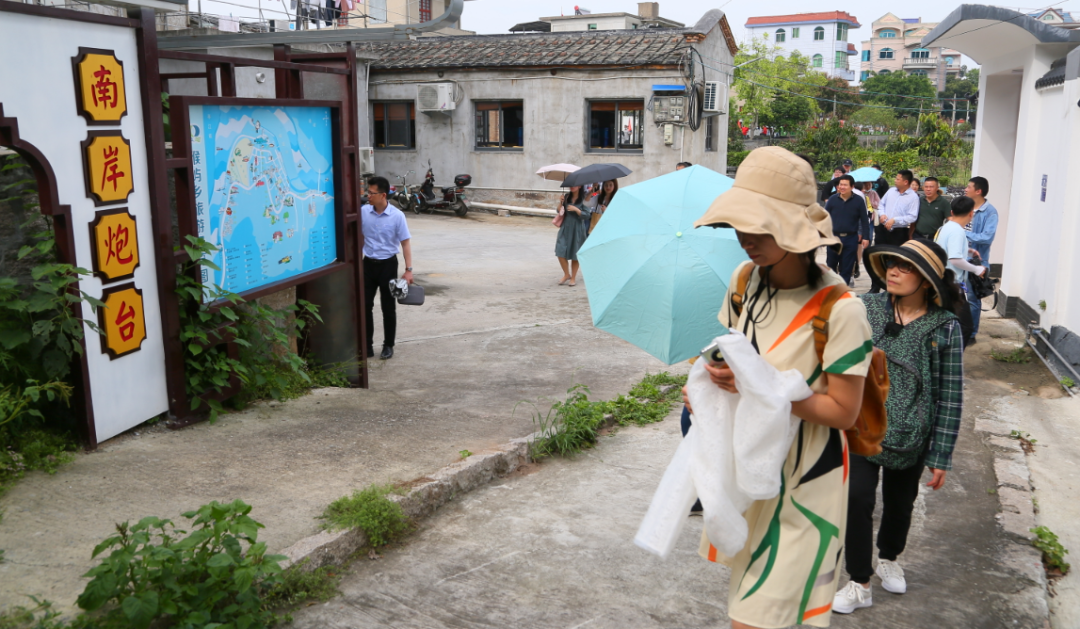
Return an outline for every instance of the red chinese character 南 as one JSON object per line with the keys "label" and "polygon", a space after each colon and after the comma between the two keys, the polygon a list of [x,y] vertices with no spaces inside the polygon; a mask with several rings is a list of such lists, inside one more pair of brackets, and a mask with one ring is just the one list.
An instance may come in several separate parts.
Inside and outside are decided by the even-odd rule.
{"label": "red chinese character \u5357", "polygon": [[92,74],[97,79],[93,86],[92,94],[95,106],[101,106],[107,108],[116,108],[118,103],[118,88],[117,83],[107,78],[113,73],[102,65],[99,70]]}
{"label": "red chinese character \u5357", "polygon": [[116,231],[110,226],[108,229],[108,235],[105,243],[108,252],[106,261],[106,265],[115,257],[120,264],[129,264],[133,259],[133,254],[129,252],[127,256],[122,255],[127,248],[129,243],[129,229],[126,227],[117,227]]}
{"label": "red chinese character \u5357", "polygon": [[106,183],[111,182],[114,187],[114,192],[118,189],[117,179],[121,177],[125,177],[126,173],[118,170],[118,164],[119,148],[111,147],[107,147],[103,149],[103,156],[105,160],[102,172],[102,178],[101,189],[105,188]]}
{"label": "red chinese character \u5357", "polygon": [[[114,322],[119,328],[119,332],[122,340],[126,342],[133,339],[135,328],[135,324],[133,320],[135,316],[135,309],[124,301],[120,305],[118,315]],[[127,309],[125,312],[125,306]],[[126,323],[122,322],[129,321]],[[127,320],[132,319],[132,321]]]}

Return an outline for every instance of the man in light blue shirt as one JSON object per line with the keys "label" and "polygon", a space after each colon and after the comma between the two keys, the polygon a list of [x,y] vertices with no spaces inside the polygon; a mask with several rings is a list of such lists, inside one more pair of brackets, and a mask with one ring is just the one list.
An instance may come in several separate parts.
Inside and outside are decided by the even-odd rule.
{"label": "man in light blue shirt", "polygon": [[[965,195],[974,202],[974,208],[973,218],[966,228],[970,246],[979,256],[978,264],[989,266],[990,262],[990,249],[995,237],[999,221],[998,210],[985,199],[988,192],[988,182],[985,178],[977,176],[970,179],[965,189]],[[979,328],[982,306],[981,301],[976,299],[973,294],[969,294],[969,300],[973,322],[972,341]]]}
{"label": "man in light blue shirt", "polygon": [[361,207],[361,227],[364,238],[363,253],[363,269],[365,293],[367,358],[374,358],[374,320],[373,311],[376,292],[379,293],[383,322],[384,336],[383,347],[380,357],[384,360],[393,356],[396,333],[396,301],[389,289],[389,282],[397,278],[398,265],[397,253],[400,246],[407,268],[402,276],[409,284],[413,283],[411,247],[411,237],[403,212],[388,203],[389,183],[384,177],[373,177],[368,180],[368,195],[370,203]]}
{"label": "man in light blue shirt", "polygon": [[[956,197],[951,204],[951,215],[944,225],[937,231],[934,241],[945,250],[948,268],[952,270],[965,293],[970,304],[972,292],[967,281],[970,273],[981,275],[986,273],[986,267],[971,264],[967,259],[970,247],[965,229],[972,219],[974,203],[969,197]],[[974,334],[964,340],[965,347],[973,342]]]}
{"label": "man in light blue shirt", "polygon": [[[910,226],[915,224],[919,216],[920,196],[910,188],[915,175],[909,170],[900,170],[894,179],[895,187],[889,189],[882,198],[877,211],[878,224],[875,228],[875,244],[900,246],[909,239]],[[872,286],[869,293],[879,293],[885,288],[872,276]]]}

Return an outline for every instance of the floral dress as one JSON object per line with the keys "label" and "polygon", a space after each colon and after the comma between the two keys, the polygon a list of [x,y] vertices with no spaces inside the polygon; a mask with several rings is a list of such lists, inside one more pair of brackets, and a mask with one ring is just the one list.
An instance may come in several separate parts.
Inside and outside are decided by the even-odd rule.
{"label": "floral dress", "polygon": [[[723,562],[731,567],[728,613],[733,620],[763,628],[778,628],[801,624],[828,627],[840,568],[847,517],[848,446],[843,431],[803,421],[781,472],[781,491],[776,498],[754,502],[744,515],[749,525],[747,545],[733,557],[725,557],[703,536],[699,553],[708,560]],[[873,348],[870,329],[864,304],[850,293],[835,303],[830,317],[829,336],[824,353],[824,366],[817,361],[811,322],[833,286],[845,284],[839,276],[827,270],[820,284],[779,291],[767,303],[756,268],[748,285],[742,313],[736,318],[731,310],[730,290],[719,316],[720,322],[745,333],[768,363],[780,370],[799,369],[814,393],[826,393],[829,374],[866,376]],[[740,268],[733,275],[728,287],[737,286]]]}

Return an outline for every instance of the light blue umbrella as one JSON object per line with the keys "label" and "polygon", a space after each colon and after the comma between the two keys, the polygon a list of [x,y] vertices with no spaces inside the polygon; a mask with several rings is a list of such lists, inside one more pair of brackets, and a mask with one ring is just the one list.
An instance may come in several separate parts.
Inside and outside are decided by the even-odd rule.
{"label": "light blue umbrella", "polygon": [[731,275],[738,264],[747,259],[732,229],[694,228],[692,223],[703,215],[714,199],[733,185],[732,179],[701,166],[694,166],[620,189],[578,254],[595,326],[632,343],[670,365],[695,355],[715,337],[727,332],[717,319]]}
{"label": "light blue umbrella", "polygon": [[866,182],[876,182],[882,175],[882,171],[871,167],[864,167],[855,170],[849,173],[855,180],[857,183]]}

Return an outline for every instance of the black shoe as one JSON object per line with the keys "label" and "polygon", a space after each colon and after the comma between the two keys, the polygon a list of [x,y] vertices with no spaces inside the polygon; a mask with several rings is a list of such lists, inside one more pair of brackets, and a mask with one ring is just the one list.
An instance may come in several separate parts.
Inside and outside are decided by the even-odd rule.
{"label": "black shoe", "polygon": [[383,361],[391,358],[394,353],[393,346],[387,345],[383,347],[380,357]]}
{"label": "black shoe", "polygon": [[367,350],[367,358],[371,358],[375,356],[375,353],[373,347],[369,347]]}
{"label": "black shoe", "polygon": [[701,504],[700,500],[697,500],[691,509],[689,515],[692,517],[703,517],[703,508]]}
{"label": "black shoe", "polygon": [[860,268],[858,264],[856,264],[853,271],[853,278],[859,278],[860,276]]}

